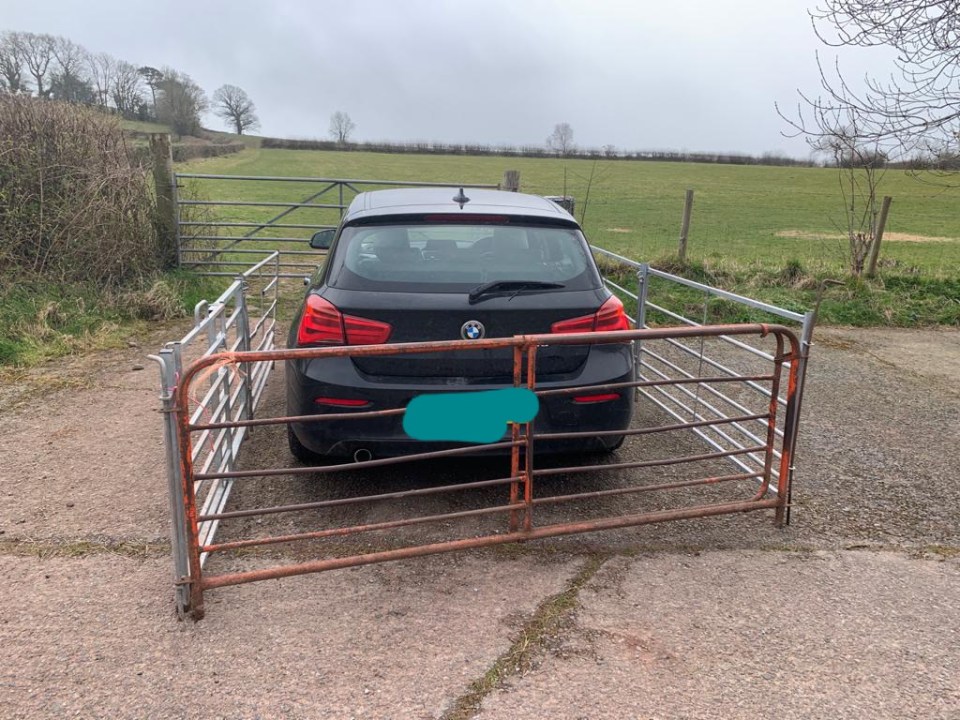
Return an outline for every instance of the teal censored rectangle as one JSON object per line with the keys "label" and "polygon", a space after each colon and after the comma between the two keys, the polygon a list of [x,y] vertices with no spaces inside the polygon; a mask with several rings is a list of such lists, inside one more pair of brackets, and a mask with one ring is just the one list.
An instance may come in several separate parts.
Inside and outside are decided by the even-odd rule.
{"label": "teal censored rectangle", "polygon": [[424,441],[451,441],[487,444],[501,440],[506,432],[508,422],[523,423],[533,421],[539,410],[539,400],[534,392],[526,388],[504,388],[490,391],[431,394],[417,396],[408,404],[403,420],[403,429],[413,439]]}

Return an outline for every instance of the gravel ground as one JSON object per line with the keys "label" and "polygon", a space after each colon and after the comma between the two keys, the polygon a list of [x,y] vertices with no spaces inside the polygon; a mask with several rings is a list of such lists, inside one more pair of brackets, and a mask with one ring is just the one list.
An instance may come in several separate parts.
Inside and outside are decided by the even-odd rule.
{"label": "gravel ground", "polygon": [[[957,717],[958,624],[960,492],[954,479],[960,440],[960,333],[953,331],[819,330],[804,409],[792,526],[777,530],[766,512],[688,521],[208,591],[206,619],[194,625],[173,619],[166,542],[168,520],[155,369],[138,346],[54,365],[30,378],[28,389],[4,387],[0,452],[0,635],[6,659],[0,678],[0,717],[467,717],[478,711],[481,717],[766,717],[773,698],[784,717]],[[297,502],[491,476],[500,461],[435,463],[411,469],[244,483],[231,499],[232,507]],[[362,546],[340,543],[326,550],[341,552],[502,528],[502,519],[488,519],[379,536]],[[408,511],[432,515],[502,501],[502,490],[468,496],[453,494],[400,504]],[[537,522],[655,507],[662,500],[613,497],[573,511],[546,507]],[[261,428],[252,437],[245,458],[260,467],[290,464],[281,434]],[[211,570],[244,569],[302,558],[307,551],[278,546],[269,552],[212,560]],[[611,488],[628,480],[621,472],[556,478],[557,493]],[[690,440],[629,445],[617,459],[641,459],[702,446]],[[329,515],[270,517],[269,531],[320,527]],[[388,516],[379,504],[337,514],[337,523],[374,522]],[[265,395],[265,413],[282,410],[281,367]],[[223,538],[264,531],[263,521],[225,524]]]}

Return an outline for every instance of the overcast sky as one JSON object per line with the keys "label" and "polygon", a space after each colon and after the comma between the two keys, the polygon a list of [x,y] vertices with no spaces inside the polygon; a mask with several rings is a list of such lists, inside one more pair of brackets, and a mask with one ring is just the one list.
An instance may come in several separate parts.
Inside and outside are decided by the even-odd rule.
{"label": "overcast sky", "polygon": [[[576,0],[263,0],[257,1],[183,0],[0,0],[0,27],[64,35],[95,52],[107,52],[138,65],[171,66],[187,73],[210,94],[225,82],[243,87],[256,103],[264,135],[326,139],[331,112],[342,109],[356,122],[355,140],[421,140],[542,145],[556,123],[570,122],[577,145],[600,147],[610,143],[622,149],[684,149],[692,151],[781,152],[806,157],[805,143],[780,136],[786,125],[775,113],[774,101],[794,107],[797,87],[815,91],[818,81],[814,52],[822,48],[811,29],[806,9],[816,0]],[[855,78],[867,69],[883,74],[885,58],[862,52],[842,55],[843,67]],[[207,125],[222,129],[222,121],[210,116]],[[826,49],[825,59],[831,64],[837,51]]]}

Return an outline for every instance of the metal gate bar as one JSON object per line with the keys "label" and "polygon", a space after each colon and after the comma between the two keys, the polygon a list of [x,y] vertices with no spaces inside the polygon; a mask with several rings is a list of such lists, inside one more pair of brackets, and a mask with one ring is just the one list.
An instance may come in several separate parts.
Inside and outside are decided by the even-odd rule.
{"label": "metal gate bar", "polygon": [[[636,294],[604,275],[604,283],[618,293],[622,299],[634,301],[636,310],[632,323],[637,328],[651,327],[650,316],[662,317],[670,324],[677,322],[690,327],[711,327],[705,323],[711,298],[734,303],[769,318],[774,322],[799,324],[799,352],[790,369],[797,377],[795,392],[797,408],[801,405],[805,381],[807,360],[811,346],[816,312],[798,313],[655,269],[647,263],[640,263],[600,247],[590,246],[599,258],[620,267],[627,268],[636,276],[637,288]],[[742,413],[743,405],[721,389],[698,383],[694,393],[676,381],[671,387],[640,388],[639,393],[675,420],[682,421],[705,417],[702,411],[724,418],[728,412],[720,404]],[[706,354],[702,346],[696,349],[682,343],[678,337],[661,339],[662,349],[655,350],[641,340],[636,342],[638,377],[676,380],[693,375],[668,357],[668,353],[679,353],[730,377],[740,377],[744,374],[733,369],[722,359]],[[680,286],[703,294],[702,318],[698,321],[651,299],[657,296],[651,285],[655,281],[669,285]],[[756,436],[744,427],[734,424],[730,429],[740,436],[719,429],[691,428],[708,446],[718,450],[742,448]],[[770,354],[733,337],[724,336],[719,339],[731,347],[765,362],[774,359]],[[782,408],[788,404],[786,394],[772,393],[756,381],[748,380],[742,386],[776,401]],[[738,456],[730,456],[729,461],[740,470],[748,471],[753,467]],[[716,406],[703,399],[704,391],[717,401]],[[783,438],[784,429],[775,427],[774,432]],[[790,521],[790,506],[788,502],[785,520]],[[797,442],[794,436],[788,440],[791,447]],[[780,470],[773,468],[773,476],[777,476]]]}
{"label": "metal gate bar", "polygon": [[[778,325],[748,324],[705,327],[678,327],[570,335],[534,335],[499,339],[218,353],[198,359],[186,369],[175,391],[173,406],[180,463],[181,519],[187,551],[187,572],[178,580],[187,597],[181,608],[202,617],[204,591],[216,587],[457,550],[673,520],[774,508],[776,523],[783,523],[788,503],[798,411],[799,370],[803,358],[799,339],[788,328]],[[535,446],[540,440],[579,435],[568,433],[537,434],[533,422],[511,425],[509,440],[487,445],[463,447],[360,462],[351,465],[240,470],[222,465],[203,468],[199,473],[195,467],[195,433],[200,439],[214,432],[240,432],[256,426],[279,425],[304,418],[232,418],[201,421],[191,400],[192,382],[216,375],[232,376],[235,367],[287,360],[345,356],[358,357],[513,348],[513,386],[525,386],[543,396],[556,390],[536,390],[536,360],[539,347],[715,338],[734,336],[774,339],[773,371],[765,374],[670,379],[642,379],[616,385],[645,392],[674,386],[769,382],[770,386],[766,411],[719,418],[696,418],[650,428],[634,428],[617,434],[635,435],[692,430],[696,432],[742,422],[765,421],[768,429],[763,443],[652,460],[554,468],[535,468]],[[364,470],[433,458],[466,455],[497,448],[510,451],[510,472],[504,477],[463,484],[264,508],[234,510],[198,508],[196,490],[207,481],[231,482],[264,477]],[[215,575],[204,570],[202,559],[211,553],[266,545],[345,536],[501,513],[508,516],[506,532],[240,572]],[[509,488],[508,502],[474,509],[304,532],[212,542],[212,535],[201,532],[201,525],[257,515],[284,513],[457,492],[505,485]],[[710,503],[585,520],[534,525],[535,508],[616,495],[743,483],[750,483],[749,496],[741,501]],[[752,455],[763,464],[741,472],[563,495],[536,497],[535,479],[560,474],[675,466]],[[309,421],[322,422],[336,417],[369,418],[405,412],[402,407],[385,410],[308,416]],[[782,421],[782,436],[778,435],[780,384],[786,370],[785,411]]]}
{"label": "metal gate bar", "polygon": [[[268,253],[275,250],[282,254],[280,278],[299,278],[311,274],[326,251],[294,248],[308,245],[313,231],[335,228],[353,197],[363,189],[409,187],[436,187],[497,189],[500,185],[487,183],[436,183],[404,181],[343,179],[311,177],[255,176],[190,173],[175,173],[175,180],[178,190],[187,182],[199,184],[226,181],[267,186],[278,183],[296,183],[319,186],[302,200],[291,202],[269,199],[257,200],[186,198],[183,191],[176,193],[176,235],[178,264],[183,268],[205,276],[234,276],[233,268],[244,264],[242,260],[234,261],[228,256],[238,253]],[[275,208],[281,212],[262,218],[232,217],[224,208],[244,210]],[[187,212],[191,207],[214,212],[214,216],[195,219]],[[299,213],[304,222],[280,222],[294,213]],[[257,249],[245,246],[256,243],[270,243],[269,249]],[[335,194],[336,202],[315,202],[331,194]],[[306,230],[301,236],[291,231]],[[302,213],[316,213],[306,217]]]}

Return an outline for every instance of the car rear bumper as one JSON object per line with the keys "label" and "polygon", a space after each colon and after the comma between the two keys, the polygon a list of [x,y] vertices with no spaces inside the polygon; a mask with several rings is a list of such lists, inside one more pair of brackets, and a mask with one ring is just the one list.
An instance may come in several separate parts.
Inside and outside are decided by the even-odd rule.
{"label": "car rear bumper", "polygon": [[[479,383],[470,379],[446,378],[373,378],[360,372],[349,357],[339,357],[287,362],[287,413],[294,416],[336,414],[404,408],[416,396],[431,393],[489,390],[513,386],[507,383]],[[357,450],[368,450],[376,456],[392,456],[462,447],[467,443],[425,442],[414,440],[403,429],[402,414],[290,424],[302,446],[319,455],[352,457]],[[592,432],[624,430],[629,426],[633,411],[633,388],[617,390],[617,399],[593,403],[578,403],[572,398],[592,394],[588,389],[574,395],[555,395],[542,397],[534,425],[536,434],[567,432]],[[632,349],[629,345],[598,345],[591,348],[587,359],[578,371],[560,379],[549,378],[537,383],[536,390],[592,386],[631,381],[635,378]],[[616,446],[619,437],[613,435],[571,440],[537,441],[537,452],[554,453],[610,449]],[[317,398],[335,398],[368,402],[362,407],[335,407],[316,403]],[[483,452],[484,445],[477,445],[478,452],[509,453],[509,448]]]}

